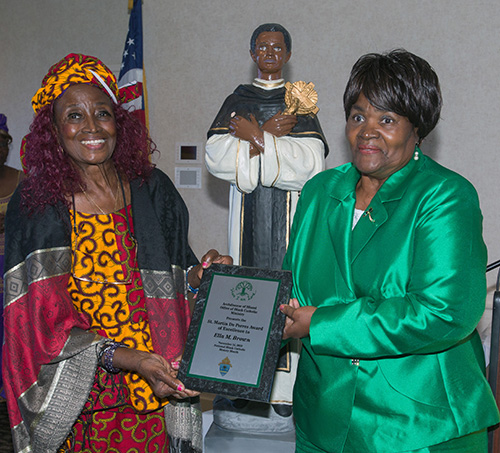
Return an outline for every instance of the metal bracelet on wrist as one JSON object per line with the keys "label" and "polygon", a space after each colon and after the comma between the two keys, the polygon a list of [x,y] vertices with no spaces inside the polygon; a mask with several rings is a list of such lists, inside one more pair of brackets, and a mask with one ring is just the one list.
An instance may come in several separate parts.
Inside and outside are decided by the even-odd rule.
{"label": "metal bracelet on wrist", "polygon": [[98,366],[101,366],[102,362],[102,358],[108,346],[109,346],[114,342],[111,340],[106,340],[104,343],[100,344],[100,348],[97,354],[97,362]]}
{"label": "metal bracelet on wrist", "polygon": [[116,374],[122,370],[113,366],[113,360],[114,354],[117,348],[122,347],[128,347],[124,344],[119,342],[112,342],[105,345],[101,350],[98,357],[99,362],[98,362],[101,367],[109,373]]}
{"label": "metal bracelet on wrist", "polygon": [[198,265],[193,265],[189,267],[188,268],[186,272],[186,285],[188,290],[193,294],[197,294],[199,290],[199,288],[193,288],[190,284],[188,280],[189,273],[193,268],[197,266]]}

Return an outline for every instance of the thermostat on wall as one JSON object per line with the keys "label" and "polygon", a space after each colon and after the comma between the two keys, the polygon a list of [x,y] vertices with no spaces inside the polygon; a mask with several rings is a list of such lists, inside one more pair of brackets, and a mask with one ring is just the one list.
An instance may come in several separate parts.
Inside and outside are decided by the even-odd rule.
{"label": "thermostat on wall", "polygon": [[202,147],[200,143],[184,144],[186,143],[176,143],[176,163],[197,163],[201,162],[201,157]]}
{"label": "thermostat on wall", "polygon": [[181,188],[201,188],[201,167],[175,167],[175,183],[176,187]]}

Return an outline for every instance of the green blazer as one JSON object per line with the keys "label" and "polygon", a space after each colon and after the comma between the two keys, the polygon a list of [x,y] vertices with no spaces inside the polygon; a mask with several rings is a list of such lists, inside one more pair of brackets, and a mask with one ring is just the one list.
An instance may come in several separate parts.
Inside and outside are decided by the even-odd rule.
{"label": "green blazer", "polygon": [[318,307],[312,318],[309,337],[305,338],[294,393],[294,410],[299,440],[329,452],[350,451],[351,442],[359,452],[400,452],[437,444],[494,425],[499,421],[497,408],[484,374],[484,355],[476,327],[485,309],[487,252],[482,237],[482,217],[476,191],[467,180],[421,154],[420,161],[412,160],[384,183],[370,204],[370,215],[363,215],[354,229],[355,186],[361,175],[351,163],[320,173],[304,186],[296,212],[284,268],[292,270],[294,279],[293,295],[301,304]]}

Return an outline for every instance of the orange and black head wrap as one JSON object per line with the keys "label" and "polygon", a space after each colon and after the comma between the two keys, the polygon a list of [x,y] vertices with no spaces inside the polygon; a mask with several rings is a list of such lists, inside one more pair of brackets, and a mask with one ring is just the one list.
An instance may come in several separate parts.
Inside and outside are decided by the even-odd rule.
{"label": "orange and black head wrap", "polygon": [[[101,61],[95,57],[81,54],[71,53],[55,64],[50,68],[47,74],[43,79],[41,86],[32,99],[32,106],[36,115],[43,107],[51,104],[65,92],[70,86],[78,84],[91,84],[97,87],[110,97],[115,104],[121,104],[137,98],[141,94],[139,84],[131,84],[122,88],[118,88],[117,79],[111,70]],[[24,158],[26,150],[26,144],[30,134],[23,138],[21,146],[21,160],[24,169]]]}
{"label": "orange and black head wrap", "polygon": [[49,105],[63,93],[69,86],[77,84],[86,83],[93,84],[99,88],[112,99],[114,103],[119,104],[129,101],[137,97],[132,86],[125,89],[119,89],[117,83],[116,77],[108,67],[98,59],[94,57],[81,54],[75,54],[73,53],[68,55],[63,59],[52,66],[43,80],[40,88],[32,99],[32,105],[36,114],[44,106]]}

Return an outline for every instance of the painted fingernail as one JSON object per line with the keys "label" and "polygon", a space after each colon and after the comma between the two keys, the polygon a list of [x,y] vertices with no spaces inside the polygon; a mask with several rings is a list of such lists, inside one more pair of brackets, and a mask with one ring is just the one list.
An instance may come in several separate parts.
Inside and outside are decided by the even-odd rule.
{"label": "painted fingernail", "polygon": [[202,263],[202,267],[204,268],[208,267],[208,262],[206,261]]}
{"label": "painted fingernail", "polygon": [[183,385],[179,384],[177,387],[177,391],[182,392],[184,389]]}
{"label": "painted fingernail", "polygon": [[172,361],[171,364],[172,367],[177,368],[179,367],[179,362],[177,361]]}

